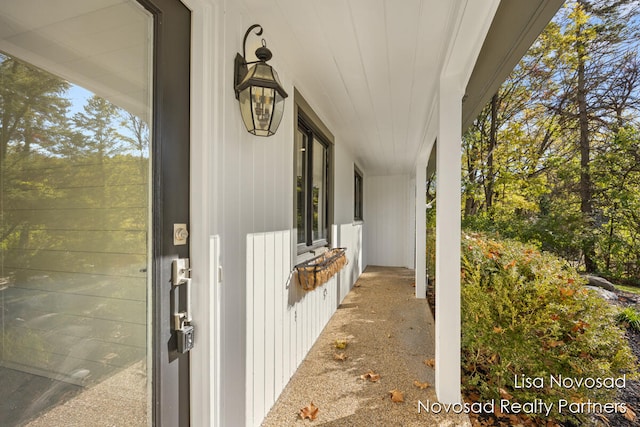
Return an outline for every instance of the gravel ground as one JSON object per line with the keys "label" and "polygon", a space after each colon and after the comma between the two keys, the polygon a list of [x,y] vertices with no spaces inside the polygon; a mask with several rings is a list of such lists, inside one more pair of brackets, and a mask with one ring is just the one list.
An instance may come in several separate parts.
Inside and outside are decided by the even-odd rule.
{"label": "gravel ground", "polygon": [[146,388],[146,369],[143,362],[138,362],[99,384],[83,391],[73,398],[41,415],[26,425],[26,427],[121,427],[144,426],[148,425],[147,415]]}
{"label": "gravel ground", "polygon": [[[435,401],[434,370],[423,362],[434,358],[434,341],[433,320],[426,301],[414,298],[413,271],[402,268],[368,267],[332,318],[263,422],[264,427],[312,426],[470,426],[468,417],[461,415],[418,412],[418,402]],[[298,412],[312,402],[319,408],[316,420],[301,419]],[[393,402],[389,392],[397,389],[403,393],[403,402]],[[376,383],[360,377],[371,371],[381,377]],[[346,349],[336,349],[336,340],[346,340]],[[348,357],[345,361],[336,360],[333,355],[343,353]],[[422,389],[415,385],[415,381],[432,385]]]}
{"label": "gravel ground", "polygon": [[[637,417],[635,421],[630,421],[620,414],[614,414],[607,417],[610,426],[621,427],[625,427],[640,426],[640,381],[627,381],[626,387],[619,392],[617,400],[620,402],[625,402],[636,413]],[[640,310],[640,296],[630,293],[621,291],[617,291],[618,297],[618,304],[622,306],[634,306],[636,310]],[[627,336],[630,346],[638,360],[640,361],[640,333],[631,329],[627,329]]]}

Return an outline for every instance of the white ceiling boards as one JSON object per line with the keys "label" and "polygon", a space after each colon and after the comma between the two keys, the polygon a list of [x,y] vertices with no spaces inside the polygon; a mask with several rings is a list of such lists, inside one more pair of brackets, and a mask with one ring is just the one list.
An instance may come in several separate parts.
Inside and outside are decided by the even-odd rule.
{"label": "white ceiling boards", "polygon": [[[339,143],[347,144],[369,175],[409,174],[414,170],[417,158],[425,143],[431,143],[433,117],[437,100],[440,78],[444,73],[461,71],[464,85],[473,67],[488,29],[496,26],[492,21],[498,2],[490,0],[324,0],[320,1],[280,0],[266,2],[259,0],[241,0],[247,15],[259,20],[265,31],[264,36],[273,50],[275,64],[282,76],[286,73],[335,133]],[[510,22],[516,13],[524,16],[516,22],[523,23],[548,9],[552,15],[562,2],[557,0],[503,0],[499,6],[510,5],[508,13],[499,18]],[[538,34],[547,22],[537,26],[535,22],[529,25],[513,25],[504,27],[488,49],[517,54],[514,44],[523,40],[522,34]],[[503,61],[494,63],[495,68],[515,65]],[[482,102],[481,97],[473,97],[473,101]]]}

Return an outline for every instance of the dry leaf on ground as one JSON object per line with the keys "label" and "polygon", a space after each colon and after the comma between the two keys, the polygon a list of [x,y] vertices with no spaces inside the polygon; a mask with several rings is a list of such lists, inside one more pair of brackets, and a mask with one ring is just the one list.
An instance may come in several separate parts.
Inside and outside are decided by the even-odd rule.
{"label": "dry leaf on ground", "polygon": [[391,398],[392,401],[398,403],[398,402],[402,402],[404,401],[402,392],[396,389],[389,391]]}
{"label": "dry leaf on ground", "polygon": [[340,349],[344,349],[346,348],[348,343],[346,339],[337,339],[334,344],[335,348]]}
{"label": "dry leaf on ground", "polygon": [[344,353],[339,353],[341,354],[336,353],[335,355],[334,353],[334,360],[344,361],[349,357]]}
{"label": "dry leaf on ground", "polygon": [[301,409],[299,413],[299,414],[302,420],[303,419],[308,418],[313,421],[317,418],[319,410],[319,408],[313,404],[313,402],[306,406],[307,407]]}
{"label": "dry leaf on ground", "polygon": [[364,380],[368,380],[367,379],[372,382],[376,382],[380,379],[380,375],[372,371],[370,371],[365,374],[361,375],[360,378]]}
{"label": "dry leaf on ground", "polygon": [[624,417],[628,420],[632,422],[635,421],[636,417],[636,414],[627,404],[626,409],[626,410],[624,414]]}
{"label": "dry leaf on ground", "polygon": [[423,363],[428,366],[434,368],[435,366],[435,359],[431,358],[433,359],[425,359]]}
{"label": "dry leaf on ground", "polygon": [[419,382],[418,380],[414,380],[413,384],[417,387],[423,390],[427,388],[431,386],[430,385],[428,382]]}
{"label": "dry leaf on ground", "polygon": [[508,400],[510,400],[514,397],[503,388],[499,388],[499,393],[502,398]]}

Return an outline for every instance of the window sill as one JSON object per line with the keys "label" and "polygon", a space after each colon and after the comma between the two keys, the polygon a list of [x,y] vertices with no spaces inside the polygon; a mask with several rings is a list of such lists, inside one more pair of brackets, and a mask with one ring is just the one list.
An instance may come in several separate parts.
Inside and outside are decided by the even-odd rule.
{"label": "window sill", "polygon": [[314,242],[314,244],[310,246],[302,245],[298,245],[297,249],[297,253],[296,264],[300,263],[312,258],[329,249],[329,243],[325,240],[319,240],[321,241]]}

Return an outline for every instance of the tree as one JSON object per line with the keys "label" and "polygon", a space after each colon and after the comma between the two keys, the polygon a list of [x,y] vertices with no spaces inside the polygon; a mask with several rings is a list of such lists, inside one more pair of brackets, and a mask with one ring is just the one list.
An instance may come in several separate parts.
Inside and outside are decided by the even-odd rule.
{"label": "tree", "polygon": [[638,111],[640,72],[637,55],[640,39],[638,35],[638,2],[623,0],[574,0],[567,3],[547,27],[474,123],[463,139],[464,223],[477,228],[498,231],[508,236],[536,242],[545,248],[574,260],[582,259],[586,271],[610,270],[621,271],[619,265],[626,264],[626,271],[633,270],[629,260],[634,258],[640,241],[636,241],[637,227],[634,195],[640,192],[640,180],[636,179]]}
{"label": "tree", "polygon": [[25,208],[34,204],[39,198],[52,196],[46,181],[46,173],[39,169],[26,170],[22,167],[25,161],[39,158],[53,148],[58,141],[69,135],[59,130],[66,128],[68,123],[67,114],[69,103],[64,94],[69,87],[68,83],[46,72],[26,64],[10,56],[0,54],[0,187],[4,193],[3,213],[4,217],[3,228],[0,236],[2,244],[11,236],[15,237],[18,246],[25,249],[28,245],[31,226],[15,208]]}

